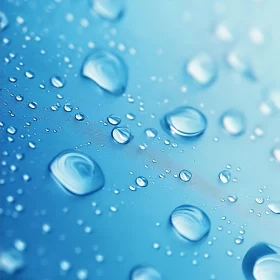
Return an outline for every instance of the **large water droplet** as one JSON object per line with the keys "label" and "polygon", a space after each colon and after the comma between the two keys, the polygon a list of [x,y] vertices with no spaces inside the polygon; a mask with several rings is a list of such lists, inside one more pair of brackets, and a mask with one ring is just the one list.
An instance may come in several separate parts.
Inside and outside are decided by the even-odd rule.
{"label": "large water droplet", "polygon": [[125,144],[129,143],[132,138],[132,137],[131,133],[129,129],[125,127],[117,127],[113,129],[111,134],[112,134],[113,139],[117,142],[121,144]]}
{"label": "large water droplet", "polygon": [[225,130],[230,134],[236,136],[240,135],[244,133],[246,128],[246,120],[242,112],[239,111],[234,109],[230,109],[223,114],[221,118],[221,122]]}
{"label": "large water droplet", "polygon": [[280,201],[273,201],[269,203],[268,202],[268,207],[272,212],[276,214],[280,214]]}
{"label": "large water droplet", "polygon": [[137,266],[131,271],[130,280],[160,280],[162,279],[160,273],[154,268],[150,266]]}
{"label": "large water droplet", "polygon": [[104,50],[97,50],[87,57],[83,65],[82,74],[93,81],[99,86],[103,89],[110,93],[114,95],[119,95],[125,92],[127,84],[128,75],[128,71],[125,62],[121,58],[116,56],[111,53]]}
{"label": "large water droplet", "polygon": [[242,267],[244,275],[247,280],[254,280],[252,279],[261,280],[276,280],[280,279],[280,248],[270,244],[264,243],[258,243],[249,249],[245,255],[242,263]]}
{"label": "large water droplet", "polygon": [[189,76],[190,76],[199,84],[203,86],[208,86],[214,82],[216,80],[217,76],[217,67],[213,59],[209,55],[205,53],[202,53],[194,57],[187,63],[186,70]]}
{"label": "large water droplet", "polygon": [[122,17],[124,10],[124,0],[91,0],[92,4],[92,8],[96,11],[95,12],[105,19],[110,20],[117,20]]}
{"label": "large water droplet", "polygon": [[66,150],[56,156],[53,160],[50,165],[50,169],[52,174],[63,187],[72,193],[79,195],[85,195],[98,190],[102,188],[105,182],[104,176],[102,171],[98,164],[91,158],[87,155],[78,151]]}
{"label": "large water droplet", "polygon": [[184,107],[180,107],[166,114],[162,122],[163,125],[171,134],[186,137],[198,136],[204,132],[207,126],[207,121],[205,116],[201,112],[196,109],[191,107],[186,106]]}
{"label": "large water droplet", "polygon": [[3,271],[10,275],[13,274],[19,270],[24,266],[24,260],[22,254],[16,250],[12,249],[9,250],[0,252],[0,271]]}
{"label": "large water droplet", "polygon": [[280,145],[279,143],[277,144],[272,148],[271,153],[274,160],[278,163],[280,163]]}
{"label": "large water droplet", "polygon": [[208,235],[211,227],[211,223],[209,218],[205,212],[198,208],[194,206],[190,205],[183,205],[178,207],[172,212],[170,217],[171,223],[177,233],[184,238],[188,240],[193,242],[197,242],[201,240]]}
{"label": "large water droplet", "polygon": [[3,12],[0,11],[0,29],[1,31],[5,29],[6,28],[8,24],[8,20],[6,16]]}

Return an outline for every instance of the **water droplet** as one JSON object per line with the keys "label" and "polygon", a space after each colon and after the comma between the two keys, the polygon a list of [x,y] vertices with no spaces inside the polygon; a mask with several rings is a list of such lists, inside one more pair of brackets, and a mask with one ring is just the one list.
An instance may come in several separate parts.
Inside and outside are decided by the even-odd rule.
{"label": "water droplet", "polygon": [[10,249],[10,250],[0,252],[0,271],[3,271],[10,275],[21,269],[24,265],[24,260],[22,254],[18,251],[14,249]]}
{"label": "water droplet", "polygon": [[14,126],[10,126],[7,128],[7,132],[10,134],[14,135],[17,131],[17,130]]}
{"label": "water droplet", "polygon": [[110,93],[114,95],[121,95],[125,91],[127,84],[128,75],[128,71],[125,62],[120,58],[111,53],[104,50],[97,50],[88,56],[84,62],[82,72],[84,76],[90,79],[96,83],[100,87]]}
{"label": "water droplet", "polygon": [[113,129],[111,134],[112,134],[113,139],[117,142],[121,144],[126,144],[130,142],[132,138],[132,137],[131,133],[129,129],[125,127],[117,127]]}
{"label": "water droplet", "polygon": [[262,280],[276,280],[280,279],[280,248],[270,244],[264,243],[258,243],[249,249],[245,255],[243,259],[242,265],[242,269],[246,279],[249,280],[253,279]]}
{"label": "water droplet", "polygon": [[272,87],[265,88],[262,92],[263,101],[265,102],[264,106],[265,105],[269,111],[269,113],[275,113],[280,111],[280,91],[279,87],[275,86],[270,86]]}
{"label": "water droplet", "polygon": [[66,150],[56,156],[53,160],[50,165],[50,169],[52,174],[63,187],[72,193],[79,195],[85,195],[96,191],[100,189],[104,186],[105,181],[103,173],[101,169],[97,163],[91,158],[87,155],[83,153],[76,151]]}
{"label": "water droplet", "polygon": [[278,201],[273,201],[272,203],[271,201],[268,205],[268,207],[273,213],[277,214],[280,214],[280,202]]}
{"label": "water droplet", "polygon": [[60,262],[60,268],[61,270],[66,272],[67,271],[71,268],[71,265],[68,261],[64,260]]}
{"label": "water droplet", "polygon": [[131,272],[130,276],[130,280],[161,280],[162,278],[159,272],[154,268],[150,266],[136,266]]}
{"label": "water droplet", "polygon": [[244,238],[242,236],[238,236],[235,240],[235,243],[239,245],[243,243],[244,242]]}
{"label": "water droplet", "polygon": [[18,101],[23,101],[24,99],[24,97],[23,96],[18,94],[19,95],[16,95],[15,99]]}
{"label": "water droplet", "polygon": [[146,136],[147,134],[147,137],[151,138],[155,138],[157,135],[157,130],[152,128],[149,128],[145,130]]}
{"label": "water droplet", "polygon": [[201,112],[194,108],[186,106],[187,107],[180,107],[166,114],[163,120],[162,124],[171,134],[186,137],[191,137],[201,135],[206,129],[207,125],[207,121],[205,117]]}
{"label": "water droplet", "polygon": [[15,77],[11,77],[10,76],[9,81],[13,83],[17,82],[17,78]]}
{"label": "water droplet", "polygon": [[27,246],[26,243],[19,239],[16,239],[14,243],[15,248],[19,251],[20,251],[20,252],[25,250]]}
{"label": "water droplet", "polygon": [[30,102],[28,105],[28,107],[32,109],[36,109],[38,104],[35,102]]}
{"label": "water droplet", "polygon": [[228,197],[228,201],[232,203],[233,203],[237,202],[238,198],[236,195],[229,195]]}
{"label": "water droplet", "polygon": [[1,31],[5,29],[6,28],[8,24],[8,20],[6,16],[3,12],[0,11],[0,29]]}
{"label": "water droplet", "polygon": [[122,0],[91,0],[92,4],[92,8],[94,9],[97,14],[105,19],[113,21],[113,20],[117,20],[121,18],[123,14],[124,10],[124,1]]}
{"label": "water droplet", "polygon": [[222,183],[224,183],[224,184],[229,182],[231,178],[231,174],[228,170],[224,170],[219,173],[219,178]]}
{"label": "water droplet", "polygon": [[171,213],[170,220],[172,225],[177,233],[184,238],[192,242],[197,242],[201,240],[208,235],[211,227],[211,223],[209,218],[204,211],[194,206],[190,205],[183,205],[173,209],[175,210]]}
{"label": "water droplet", "polygon": [[77,274],[77,278],[80,280],[84,280],[88,279],[88,271],[85,269],[81,269],[79,270],[78,270]]}
{"label": "water droplet", "polygon": [[202,53],[194,57],[187,63],[186,70],[189,76],[191,76],[196,82],[202,86],[208,86],[210,85],[216,80],[217,76],[217,67],[212,57],[205,53]]}
{"label": "water droplet", "polygon": [[34,73],[31,71],[27,71],[26,70],[25,75],[28,79],[30,79],[34,78]]}
{"label": "water droplet", "polygon": [[190,171],[186,170],[181,170],[179,174],[179,177],[182,181],[186,182],[190,181],[192,177],[192,173]]}
{"label": "water droplet", "polygon": [[272,149],[271,152],[273,159],[278,163],[280,163],[280,144],[276,144]]}
{"label": "water droplet", "polygon": [[148,185],[148,181],[145,177],[141,176],[137,177],[135,181],[138,186],[141,187],[146,187]]}
{"label": "water droplet", "polygon": [[50,80],[52,85],[57,88],[62,88],[64,85],[64,81],[62,80],[63,79],[57,76],[52,76]]}
{"label": "water droplet", "polygon": [[73,110],[73,106],[69,103],[66,103],[63,107],[66,112],[71,112]]}
{"label": "water droplet", "polygon": [[120,117],[119,117],[115,115],[110,115],[110,117],[109,115],[107,119],[108,121],[111,125],[116,125],[120,124],[121,120]]}
{"label": "water droplet", "polygon": [[221,120],[221,122],[225,130],[230,134],[236,136],[240,135],[244,133],[246,128],[246,121],[244,116],[241,112],[237,110],[232,109],[227,111],[222,115]]}
{"label": "water droplet", "polygon": [[78,121],[83,121],[85,118],[84,114],[80,113],[76,113],[75,115],[75,119]]}

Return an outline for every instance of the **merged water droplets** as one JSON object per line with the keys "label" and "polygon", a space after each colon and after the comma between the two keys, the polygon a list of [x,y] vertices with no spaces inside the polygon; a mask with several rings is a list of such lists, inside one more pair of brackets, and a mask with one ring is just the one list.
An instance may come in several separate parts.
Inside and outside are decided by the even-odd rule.
{"label": "merged water droplets", "polygon": [[206,213],[199,208],[191,205],[183,205],[173,209],[175,210],[171,213],[170,220],[173,227],[178,234],[189,241],[193,242],[197,242],[201,240],[207,236],[209,232],[211,227],[211,223],[209,218]]}
{"label": "merged water droplets", "polygon": [[91,0],[91,3],[92,7],[96,13],[105,19],[110,20],[117,20],[121,18],[123,14],[124,10],[124,0]]}
{"label": "merged water droplets", "polygon": [[150,266],[136,266],[131,272],[130,276],[130,280],[161,280],[162,278],[159,272],[154,268]]}
{"label": "merged water droplets", "polygon": [[102,171],[98,164],[91,158],[87,155],[83,153],[73,150],[66,150],[56,156],[53,160],[50,165],[50,169],[52,174],[55,178],[65,189],[74,194],[79,195],[85,195],[96,191],[102,188],[105,182],[104,176]]}
{"label": "merged water droplets", "polygon": [[107,51],[103,50],[96,50],[86,58],[83,65],[82,74],[96,83],[100,87],[113,95],[121,95],[125,90],[127,85],[128,75],[128,71],[125,63],[122,59]]}
{"label": "merged water droplets", "polygon": [[117,143],[122,144],[126,144],[130,142],[132,138],[131,132],[130,129],[129,129],[125,127],[117,127],[113,129],[111,134],[113,138]]}
{"label": "merged water droplets", "polygon": [[162,119],[162,124],[165,129],[173,135],[185,137],[191,137],[201,135],[206,129],[207,125],[207,121],[205,116],[201,112],[196,109],[192,107],[184,106],[186,107],[180,107],[170,112],[165,115],[163,121]]}
{"label": "merged water droplets", "polygon": [[245,256],[243,260],[242,265],[243,272],[247,280],[253,280],[251,279],[262,280],[276,280],[280,279],[280,248],[270,244],[264,243],[258,243],[249,249]]}
{"label": "merged water droplets", "polygon": [[222,125],[226,131],[230,134],[234,136],[236,136],[240,135],[244,133],[246,129],[246,121],[245,117],[242,112],[239,111],[234,109],[231,109],[227,111],[221,116],[221,121]]}
{"label": "merged water droplets", "polygon": [[189,60],[186,66],[186,70],[189,76],[193,78],[199,85],[204,86],[208,86],[214,82],[216,80],[217,76],[217,67],[212,57],[205,53],[201,53]]}

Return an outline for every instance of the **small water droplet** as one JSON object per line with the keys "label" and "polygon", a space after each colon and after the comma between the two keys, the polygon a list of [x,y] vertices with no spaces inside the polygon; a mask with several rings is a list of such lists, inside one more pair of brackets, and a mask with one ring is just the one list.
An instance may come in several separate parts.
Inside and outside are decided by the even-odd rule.
{"label": "small water droplet", "polygon": [[180,107],[166,114],[163,119],[162,124],[172,135],[177,135],[185,137],[191,137],[201,135],[206,129],[207,125],[207,121],[205,117],[201,112],[194,108],[186,106],[187,107]]}
{"label": "small water droplet", "polygon": [[244,242],[244,238],[242,236],[238,236],[235,240],[235,243],[238,245],[242,244]]}
{"label": "small water droplet", "polygon": [[125,62],[120,58],[111,53],[104,50],[96,50],[85,59],[83,66],[82,72],[84,76],[90,79],[96,83],[100,87],[113,95],[121,95],[125,90],[127,85],[128,75],[128,71]]}
{"label": "small water droplet", "polygon": [[228,201],[232,203],[233,203],[237,202],[238,198],[236,195],[229,195],[228,197]]}
{"label": "small water droplet", "polygon": [[246,120],[244,116],[240,111],[232,109],[231,109],[227,111],[222,115],[221,120],[222,125],[227,132],[232,135],[236,136],[240,135],[244,133],[246,128]]}
{"label": "small water droplet", "polygon": [[197,242],[201,240],[208,235],[211,227],[211,223],[209,218],[204,211],[194,206],[190,205],[183,205],[173,209],[175,210],[171,213],[170,220],[173,227],[178,234],[184,238],[192,242]]}
{"label": "small water droplet", "polygon": [[146,136],[147,134],[147,137],[151,138],[155,138],[157,135],[157,130],[152,128],[149,128],[145,130]]}
{"label": "small water droplet", "polygon": [[50,166],[51,173],[64,188],[74,194],[79,195],[85,195],[96,191],[100,189],[104,186],[105,180],[102,170],[96,162],[86,154],[76,151],[66,150],[56,156],[51,163]]}
{"label": "small water droplet", "polygon": [[162,278],[159,272],[154,268],[150,266],[138,266],[132,269],[130,276],[130,280],[161,280]]}
{"label": "small water droplet", "polygon": [[62,88],[64,86],[64,82],[61,77],[56,76],[52,76],[50,80],[52,85],[57,88]]}
{"label": "small water droplet", "polygon": [[280,163],[280,144],[276,144],[272,149],[271,152],[273,159],[278,163]]}
{"label": "small water droplet", "polygon": [[7,131],[9,134],[14,135],[17,131],[17,129],[13,126],[9,126],[7,129]]}
{"label": "small water droplet", "polygon": [[222,183],[224,183],[224,184],[229,182],[231,178],[231,174],[228,170],[224,170],[219,173],[219,178]]}
{"label": "small water droplet", "polygon": [[148,185],[148,181],[145,177],[141,176],[137,177],[135,181],[138,186],[141,187],[146,187]]}
{"label": "small water droplet", "polygon": [[35,102],[30,102],[28,105],[28,107],[32,109],[36,109],[38,104]]}
{"label": "small water droplet", "polygon": [[78,121],[83,121],[85,118],[84,114],[80,113],[76,113],[75,115],[75,119]]}
{"label": "small water droplet", "polygon": [[117,127],[113,129],[111,134],[112,134],[113,139],[120,144],[126,144],[130,142],[132,138],[132,137],[131,133],[129,129],[125,127]]}
{"label": "small water droplet", "polygon": [[8,24],[8,20],[5,14],[1,11],[0,12],[0,31],[4,30],[7,26]]}
{"label": "small water droplet", "polygon": [[264,106],[266,106],[269,111],[269,115],[271,113],[275,113],[280,111],[280,88],[277,86],[266,87],[262,92],[262,96],[264,103],[265,101]]}
{"label": "small water droplet", "polygon": [[25,75],[28,79],[30,79],[34,78],[34,73],[31,71],[27,71],[26,70]]}
{"label": "small water droplet", "polygon": [[71,268],[71,266],[70,262],[66,261],[67,260],[62,260],[60,263],[60,268],[61,270],[66,272],[67,271]]}
{"label": "small water droplet", "polygon": [[18,101],[23,101],[24,99],[25,98],[21,95],[19,94],[15,96],[15,99]]}
{"label": "small water droplet", "polygon": [[91,0],[92,6],[92,7],[98,15],[107,20],[114,21],[114,20],[118,20],[122,17],[124,10],[124,1],[122,0]]}
{"label": "small water droplet", "polygon": [[212,57],[205,53],[202,53],[194,57],[187,63],[186,70],[189,76],[190,76],[199,84],[203,86],[208,86],[214,82],[216,80],[217,76],[217,67]]}
{"label": "small water droplet", "polygon": [[73,106],[69,103],[65,103],[67,104],[64,104],[63,109],[67,112],[71,112],[73,110]]}
{"label": "small water droplet", "polygon": [[179,174],[179,178],[183,181],[185,182],[189,182],[190,181],[192,177],[192,173],[190,171],[186,170],[181,170]]}
{"label": "small water droplet", "polygon": [[120,117],[119,117],[115,115],[110,115],[110,117],[109,115],[107,119],[108,121],[111,125],[116,125],[120,124],[121,120]]}

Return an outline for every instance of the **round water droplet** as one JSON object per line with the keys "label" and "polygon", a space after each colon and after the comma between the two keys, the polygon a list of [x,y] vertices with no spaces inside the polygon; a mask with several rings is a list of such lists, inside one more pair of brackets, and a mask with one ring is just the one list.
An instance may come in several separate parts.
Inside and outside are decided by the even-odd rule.
{"label": "round water droplet", "polygon": [[111,125],[116,125],[120,124],[121,120],[120,117],[119,117],[115,115],[110,115],[110,117],[109,115],[107,119],[108,121]]}
{"label": "round water droplet", "polygon": [[280,163],[280,144],[276,144],[272,149],[271,152],[272,156],[275,161],[275,162]]}
{"label": "round water droplet", "polygon": [[75,119],[78,121],[83,121],[85,118],[84,114],[80,113],[76,113],[75,115]]}
{"label": "round water droplet", "polygon": [[105,19],[110,20],[117,20],[121,18],[123,14],[124,10],[124,0],[91,0],[92,4],[92,8],[94,9],[96,13]]}
{"label": "round water droplet", "polygon": [[255,264],[253,270],[253,274],[255,279],[258,280],[279,280],[280,278],[280,255],[276,254],[269,254],[271,255],[266,255],[258,259]]}
{"label": "round water droplet", "polygon": [[69,103],[66,103],[63,107],[66,112],[71,112],[73,110],[73,106]]}
{"label": "round water droplet", "polygon": [[98,164],[91,158],[87,155],[78,151],[66,150],[56,156],[53,160],[50,165],[50,169],[52,174],[55,178],[65,189],[74,194],[79,195],[85,195],[97,191],[103,187],[105,182],[104,176],[102,171]]}
{"label": "round water droplet", "polygon": [[189,76],[191,76],[196,82],[202,86],[208,86],[214,82],[216,80],[217,76],[217,67],[213,59],[209,55],[205,53],[202,53],[194,57],[187,63],[186,70]]}
{"label": "round water droplet", "polygon": [[64,81],[62,80],[63,79],[57,76],[52,76],[50,80],[52,85],[57,88],[62,88],[64,85]]}
{"label": "round water droplet", "polygon": [[227,111],[222,115],[221,120],[221,122],[225,130],[230,134],[236,136],[240,135],[244,133],[246,128],[246,120],[244,116],[241,112],[237,110],[232,109]]}
{"label": "round water droplet", "polygon": [[205,117],[201,112],[194,108],[186,106],[187,107],[180,107],[166,114],[163,120],[162,124],[171,134],[186,137],[191,137],[201,135],[206,129],[207,125],[207,121]]}
{"label": "round water droplet", "polygon": [[0,29],[1,31],[5,29],[6,28],[8,24],[8,20],[6,16],[3,12],[0,11]]}
{"label": "round water droplet", "polygon": [[276,214],[280,214],[280,201],[273,201],[275,202],[270,202],[268,205],[268,207],[272,212]]}
{"label": "round water droplet", "polygon": [[244,242],[244,238],[242,236],[238,236],[235,240],[235,243],[239,245],[243,243]]}
{"label": "round water droplet", "polygon": [[147,137],[151,138],[155,138],[157,135],[157,130],[152,128],[149,128],[145,130],[146,136],[147,134]]}
{"label": "round water droplet", "polygon": [[197,242],[201,240],[208,235],[211,227],[211,223],[209,218],[204,211],[194,206],[190,205],[183,205],[178,207],[171,213],[170,220],[173,227],[178,234],[189,241],[193,242]]}
{"label": "round water droplet", "polygon": [[130,276],[130,280],[161,280],[162,278],[159,272],[154,268],[150,266],[136,266],[131,272]]}
{"label": "round water droplet", "polygon": [[224,183],[224,184],[229,182],[231,178],[231,174],[228,170],[224,170],[219,173],[219,178],[222,183]]}
{"label": "round water droplet", "polygon": [[238,198],[236,195],[229,195],[228,197],[228,201],[232,203],[233,203],[237,202]]}
{"label": "round water droplet", "polygon": [[186,170],[182,170],[181,172],[180,170],[179,177],[182,181],[186,182],[190,181],[192,177],[192,173],[190,171]]}
{"label": "round water droplet", "polygon": [[82,72],[84,76],[90,79],[103,89],[110,93],[114,95],[121,95],[125,91],[127,84],[128,75],[128,71],[125,62],[121,58],[116,56],[111,53],[104,50],[97,50],[88,56],[84,62]]}
{"label": "round water droplet", "polygon": [[145,177],[141,176],[137,177],[135,181],[138,186],[141,187],[146,187],[148,185],[148,181]]}
{"label": "round water droplet", "polygon": [[113,139],[117,142],[121,144],[125,144],[129,143],[132,138],[132,137],[131,133],[129,129],[125,127],[117,127],[113,129],[111,134],[112,134]]}

